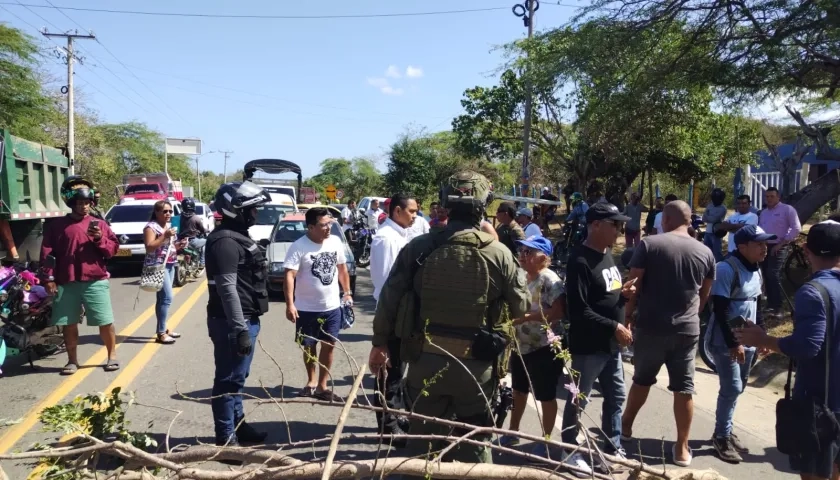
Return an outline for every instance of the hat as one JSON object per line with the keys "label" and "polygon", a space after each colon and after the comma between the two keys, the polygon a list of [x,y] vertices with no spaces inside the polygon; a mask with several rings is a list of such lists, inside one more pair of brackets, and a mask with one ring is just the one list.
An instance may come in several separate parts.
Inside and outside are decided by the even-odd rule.
{"label": "hat", "polygon": [[750,242],[765,242],[771,240],[776,240],[778,237],[774,234],[768,234],[760,227],[756,225],[746,225],[734,233],[734,241],[736,245],[738,245]]}
{"label": "hat", "polygon": [[530,218],[534,217],[533,216],[533,211],[530,209],[526,207],[527,208],[521,208],[521,209],[517,211],[517,216],[522,215],[524,215]]}
{"label": "hat", "polygon": [[585,215],[587,224],[599,220],[612,220],[618,222],[627,222],[631,220],[630,218],[621,214],[616,206],[612,204],[604,202],[598,202],[588,208]]}
{"label": "hat", "polygon": [[840,223],[832,220],[826,220],[811,227],[808,233],[806,243],[807,248],[815,255],[821,257],[835,257],[840,256]]}
{"label": "hat", "polygon": [[543,187],[542,191],[544,192],[548,192],[550,191],[550,187],[546,186],[544,187]]}
{"label": "hat", "polygon": [[516,243],[524,246],[538,250],[550,257],[552,255],[553,249],[551,242],[546,238],[542,236],[535,236],[528,237],[528,238],[524,240],[517,240]]}

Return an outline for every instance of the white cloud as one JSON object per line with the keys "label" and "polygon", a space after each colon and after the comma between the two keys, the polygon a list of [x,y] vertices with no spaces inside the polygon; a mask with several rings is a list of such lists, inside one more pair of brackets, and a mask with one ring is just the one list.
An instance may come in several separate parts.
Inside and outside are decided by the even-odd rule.
{"label": "white cloud", "polygon": [[380,90],[380,92],[386,95],[396,96],[401,95],[405,92],[402,88],[396,88],[390,85],[390,84],[387,78],[374,77],[367,78],[367,83],[372,86]]}
{"label": "white cloud", "polygon": [[423,72],[422,68],[409,65],[406,69],[406,76],[410,78],[418,78],[423,76]]}
{"label": "white cloud", "polygon": [[397,79],[402,77],[402,75],[399,68],[395,65],[391,65],[386,69],[385,76],[388,77]]}

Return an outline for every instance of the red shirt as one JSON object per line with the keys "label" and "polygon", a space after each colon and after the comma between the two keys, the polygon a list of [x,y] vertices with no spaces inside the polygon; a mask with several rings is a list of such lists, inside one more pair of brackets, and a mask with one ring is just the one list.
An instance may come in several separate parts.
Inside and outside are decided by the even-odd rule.
{"label": "red shirt", "polygon": [[52,274],[57,284],[62,285],[73,282],[102,280],[110,277],[106,267],[107,261],[117,253],[119,246],[118,240],[106,222],[99,220],[99,225],[102,235],[97,243],[87,232],[90,222],[95,219],[89,215],[78,221],[68,214],[64,217],[56,219],[49,223],[43,236],[40,258],[44,259],[48,254],[56,258],[56,265]]}

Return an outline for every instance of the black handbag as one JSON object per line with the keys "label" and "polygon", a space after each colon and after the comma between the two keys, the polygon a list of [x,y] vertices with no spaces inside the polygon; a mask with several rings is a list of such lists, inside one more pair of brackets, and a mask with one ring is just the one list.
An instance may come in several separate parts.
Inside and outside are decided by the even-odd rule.
{"label": "black handbag", "polygon": [[797,455],[825,450],[833,442],[840,438],[840,427],[835,416],[828,406],[830,353],[834,314],[830,297],[825,287],[815,281],[810,282],[820,293],[826,308],[826,331],[824,343],[824,350],[826,366],[825,373],[825,393],[822,403],[812,397],[800,398],[791,398],[791,386],[794,361],[790,360],[784,399],[778,400],[776,408],[776,445],[781,454]]}

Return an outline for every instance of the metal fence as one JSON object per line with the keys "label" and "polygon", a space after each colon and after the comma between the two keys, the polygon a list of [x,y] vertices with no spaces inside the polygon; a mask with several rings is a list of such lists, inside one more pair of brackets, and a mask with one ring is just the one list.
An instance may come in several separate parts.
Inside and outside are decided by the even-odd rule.
{"label": "metal fence", "polygon": [[[759,210],[763,208],[764,197],[764,193],[768,188],[773,187],[781,189],[782,180],[780,172],[763,172],[761,173],[751,173],[749,185],[745,193],[751,196],[753,206]],[[794,191],[788,193],[794,193],[800,189],[802,171],[798,169],[793,186]]]}

